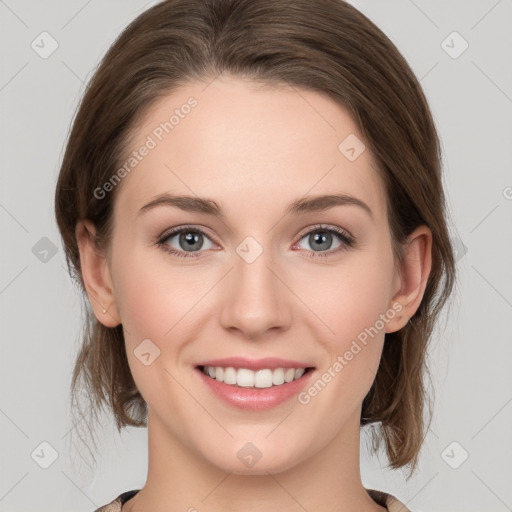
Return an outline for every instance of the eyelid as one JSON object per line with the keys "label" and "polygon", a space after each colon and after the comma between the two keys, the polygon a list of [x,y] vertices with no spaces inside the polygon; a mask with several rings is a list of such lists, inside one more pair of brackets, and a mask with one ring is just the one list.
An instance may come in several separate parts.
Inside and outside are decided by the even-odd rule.
{"label": "eyelid", "polygon": [[[168,239],[175,236],[187,231],[196,232],[203,234],[206,237],[212,241],[215,245],[220,245],[215,241],[215,237],[210,234],[208,229],[199,225],[182,225],[176,227],[165,230],[162,234],[156,237],[155,244],[159,246],[165,246]],[[168,252],[187,252],[185,251],[178,251],[174,250],[168,250]],[[196,254],[206,251],[202,250],[203,251],[195,251]],[[194,254],[193,250],[190,254]]]}
{"label": "eyelid", "polygon": [[325,224],[315,224],[317,225],[310,226],[301,231],[298,236],[296,243],[300,241],[303,237],[313,232],[318,231],[324,230],[329,231],[333,231],[340,235],[345,237],[355,243],[355,238],[347,229],[341,228],[337,226]]}
{"label": "eyelid", "polygon": [[168,237],[171,235],[176,234],[180,232],[185,230],[196,231],[204,234],[209,237],[213,237],[209,233],[208,228],[202,226],[197,224],[186,224],[180,225],[175,227],[166,229],[159,235],[158,235],[157,239],[163,239]]}

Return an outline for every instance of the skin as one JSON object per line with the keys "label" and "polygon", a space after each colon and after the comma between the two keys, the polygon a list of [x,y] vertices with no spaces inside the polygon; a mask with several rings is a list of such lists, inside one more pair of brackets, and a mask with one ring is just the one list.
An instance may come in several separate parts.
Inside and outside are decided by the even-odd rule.
{"label": "skin", "polygon": [[[210,83],[192,82],[155,103],[137,125],[131,147],[137,150],[156,127],[193,95],[199,104],[125,177],[116,192],[113,240],[106,253],[99,252],[92,241],[95,226],[88,220],[79,223],[76,230],[86,289],[97,319],[109,328],[123,323],[128,361],[135,381],[148,406],[149,463],[147,481],[141,491],[124,505],[123,512],[205,510],[216,511],[383,511],[363,489],[359,465],[360,413],[363,400],[373,382],[382,352],[385,333],[400,330],[416,311],[422,299],[431,263],[431,233],[425,225],[412,232],[401,266],[393,260],[383,184],[368,149],[351,162],[337,148],[350,133],[364,140],[347,110],[319,92],[265,85],[223,74]],[[193,367],[202,360],[240,355],[252,358],[275,356],[307,362],[316,368],[312,383],[348,350],[358,335],[396,304],[404,307],[308,404],[301,404],[295,397],[268,411],[243,411],[222,403],[200,380]],[[208,232],[198,257],[178,258],[154,243],[169,228],[192,224]],[[225,219],[164,205],[137,216],[140,208],[162,192],[212,197],[224,208]],[[371,207],[373,218],[356,205],[337,206],[321,212],[285,216],[286,205],[303,196],[337,192],[353,195]],[[348,231],[357,240],[354,246],[335,252],[343,243],[336,238],[315,251],[308,235],[319,223]],[[264,248],[262,254],[250,265],[236,253],[237,246],[250,235]],[[148,337],[160,351],[160,356],[146,367],[133,352]],[[262,458],[249,469],[236,455],[249,440],[261,451]],[[185,253],[177,234],[166,244]]]}

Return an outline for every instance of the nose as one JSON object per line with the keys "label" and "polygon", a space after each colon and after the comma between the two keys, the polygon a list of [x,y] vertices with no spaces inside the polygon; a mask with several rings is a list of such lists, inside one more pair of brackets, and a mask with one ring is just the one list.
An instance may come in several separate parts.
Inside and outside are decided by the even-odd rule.
{"label": "nose", "polygon": [[238,332],[241,336],[251,340],[255,340],[263,338],[269,330],[285,332],[291,325],[293,294],[286,285],[285,271],[274,260],[270,250],[265,250],[253,261],[244,257],[243,252],[234,254],[232,269],[223,281],[221,302],[220,321],[224,329]]}

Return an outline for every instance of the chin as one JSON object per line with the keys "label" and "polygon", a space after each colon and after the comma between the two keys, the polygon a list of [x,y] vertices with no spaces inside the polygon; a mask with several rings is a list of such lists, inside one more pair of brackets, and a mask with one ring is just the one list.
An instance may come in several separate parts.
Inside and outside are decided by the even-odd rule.
{"label": "chin", "polygon": [[[224,471],[239,475],[264,475],[284,472],[298,465],[307,456],[297,446],[293,449],[283,446],[277,447],[272,445],[267,442],[265,448],[257,449],[258,443],[256,440],[255,443],[245,442],[241,444],[238,442],[236,448],[227,450],[220,453],[210,454],[209,462]],[[231,453],[227,457],[226,453]]]}

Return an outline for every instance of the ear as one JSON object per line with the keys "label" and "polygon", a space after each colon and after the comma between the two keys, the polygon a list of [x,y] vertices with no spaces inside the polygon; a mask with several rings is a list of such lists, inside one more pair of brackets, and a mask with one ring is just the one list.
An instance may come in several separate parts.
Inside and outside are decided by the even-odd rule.
{"label": "ear", "polygon": [[85,219],[78,222],[76,226],[75,232],[80,254],[80,263],[84,282],[87,294],[95,315],[98,321],[107,327],[115,327],[121,323],[113,288],[111,276],[106,256],[100,250],[97,245],[95,236],[96,232],[95,225],[90,221]]}
{"label": "ear", "polygon": [[417,310],[423,297],[431,269],[431,262],[432,234],[428,226],[420,226],[411,233],[403,247],[404,258],[396,272],[393,286],[394,294],[389,306],[398,313],[386,325],[385,332],[389,333],[397,331],[404,327]]}

